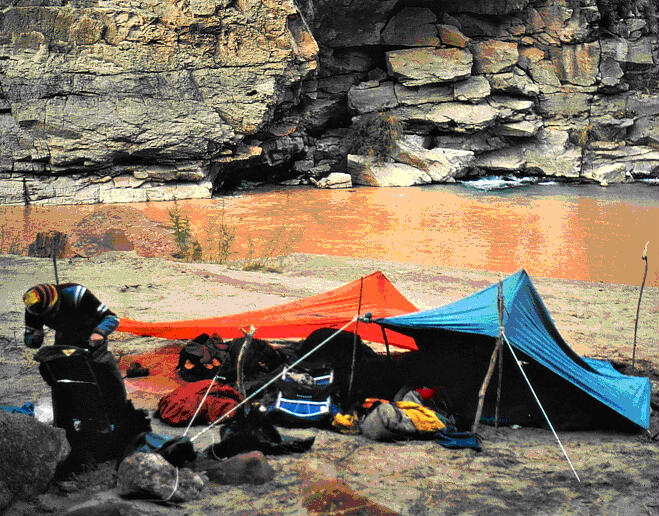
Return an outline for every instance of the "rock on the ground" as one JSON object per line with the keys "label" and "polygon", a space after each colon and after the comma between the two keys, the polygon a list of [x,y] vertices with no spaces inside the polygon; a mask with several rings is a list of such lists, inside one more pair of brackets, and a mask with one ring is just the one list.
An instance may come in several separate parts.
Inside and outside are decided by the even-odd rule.
{"label": "rock on the ground", "polygon": [[118,482],[117,487],[122,495],[138,495],[176,502],[181,502],[199,499],[204,486],[204,480],[199,475],[188,468],[176,468],[160,455],[153,453],[136,453],[123,460],[118,469]]}
{"label": "rock on the ground", "polygon": [[9,505],[14,498],[27,498],[44,492],[55,475],[57,466],[65,460],[71,450],[64,430],[41,423],[33,417],[21,414],[13,414],[0,410],[0,511]]}
{"label": "rock on the ground", "polygon": [[268,463],[263,453],[259,451],[252,451],[228,458],[222,461],[212,461],[216,464],[206,464],[204,470],[210,481],[220,484],[262,484],[274,479],[274,470]]}

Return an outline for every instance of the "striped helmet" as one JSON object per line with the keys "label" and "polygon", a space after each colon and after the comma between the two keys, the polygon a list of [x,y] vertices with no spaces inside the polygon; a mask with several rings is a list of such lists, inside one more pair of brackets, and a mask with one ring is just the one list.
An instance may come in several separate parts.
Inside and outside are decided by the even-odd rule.
{"label": "striped helmet", "polygon": [[50,284],[38,284],[25,292],[23,296],[23,301],[26,306],[26,310],[30,313],[37,316],[44,315],[50,312],[58,301],[58,292],[54,285]]}

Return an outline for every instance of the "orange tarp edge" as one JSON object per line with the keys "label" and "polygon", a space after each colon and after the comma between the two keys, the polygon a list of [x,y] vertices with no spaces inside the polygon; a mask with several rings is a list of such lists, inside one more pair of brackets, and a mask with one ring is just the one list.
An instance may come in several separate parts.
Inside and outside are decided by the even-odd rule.
{"label": "orange tarp edge", "polygon": [[[398,291],[382,272],[378,271],[331,291],[269,308],[213,318],[166,322],[144,322],[121,318],[117,331],[176,340],[192,339],[203,333],[210,334],[217,333],[224,339],[242,337],[241,328],[249,329],[250,324],[256,328],[255,338],[270,339],[305,338],[317,328],[341,328],[357,314],[361,296],[361,315],[370,312],[374,319],[414,312],[418,309]],[[358,333],[363,340],[385,343],[380,325],[359,322]],[[387,329],[387,340],[390,345],[406,349],[416,349],[414,339]],[[345,329],[354,332],[354,323]]]}

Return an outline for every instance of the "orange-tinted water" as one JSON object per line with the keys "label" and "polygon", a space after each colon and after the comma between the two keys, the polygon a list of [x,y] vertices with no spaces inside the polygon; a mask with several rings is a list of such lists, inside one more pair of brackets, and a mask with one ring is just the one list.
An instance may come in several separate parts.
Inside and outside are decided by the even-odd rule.
{"label": "orange-tinted water", "polygon": [[[640,284],[643,274],[642,249],[648,239],[649,272],[646,285],[659,286],[658,254],[659,240],[659,191],[655,185],[620,185],[608,188],[576,186],[533,186],[496,193],[477,192],[458,185],[439,185],[430,187],[394,188],[358,188],[346,190],[322,190],[311,188],[263,189],[238,195],[209,200],[178,201],[177,206],[181,214],[190,221],[191,229],[207,256],[215,255],[222,222],[235,237],[232,246],[232,258],[294,252],[329,254],[462,268],[512,272],[522,267],[537,276],[631,284]],[[33,240],[37,229],[68,230],[97,207],[64,207],[0,208],[1,223],[7,234],[20,235],[23,247]],[[129,204],[124,209],[139,210],[149,219],[168,226],[172,202]],[[135,245],[137,252],[148,254]]]}

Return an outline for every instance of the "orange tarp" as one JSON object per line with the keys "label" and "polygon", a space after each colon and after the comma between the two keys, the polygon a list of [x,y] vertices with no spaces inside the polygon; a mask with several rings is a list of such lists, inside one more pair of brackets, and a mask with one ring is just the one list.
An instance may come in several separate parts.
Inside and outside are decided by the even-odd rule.
{"label": "orange tarp", "polygon": [[[373,319],[415,312],[417,308],[405,298],[381,272],[377,271],[331,291],[269,308],[213,318],[168,322],[151,323],[122,318],[117,331],[176,340],[191,339],[203,333],[210,334],[217,333],[225,340],[244,336],[240,328],[248,329],[250,325],[256,327],[255,338],[270,339],[305,338],[317,328],[341,328],[357,314],[361,296],[361,315],[371,312]],[[363,340],[384,343],[383,330],[378,324],[359,322],[358,333]],[[387,329],[387,340],[390,345],[407,349],[417,349],[413,339]],[[348,331],[354,331],[355,323],[344,329]]]}

